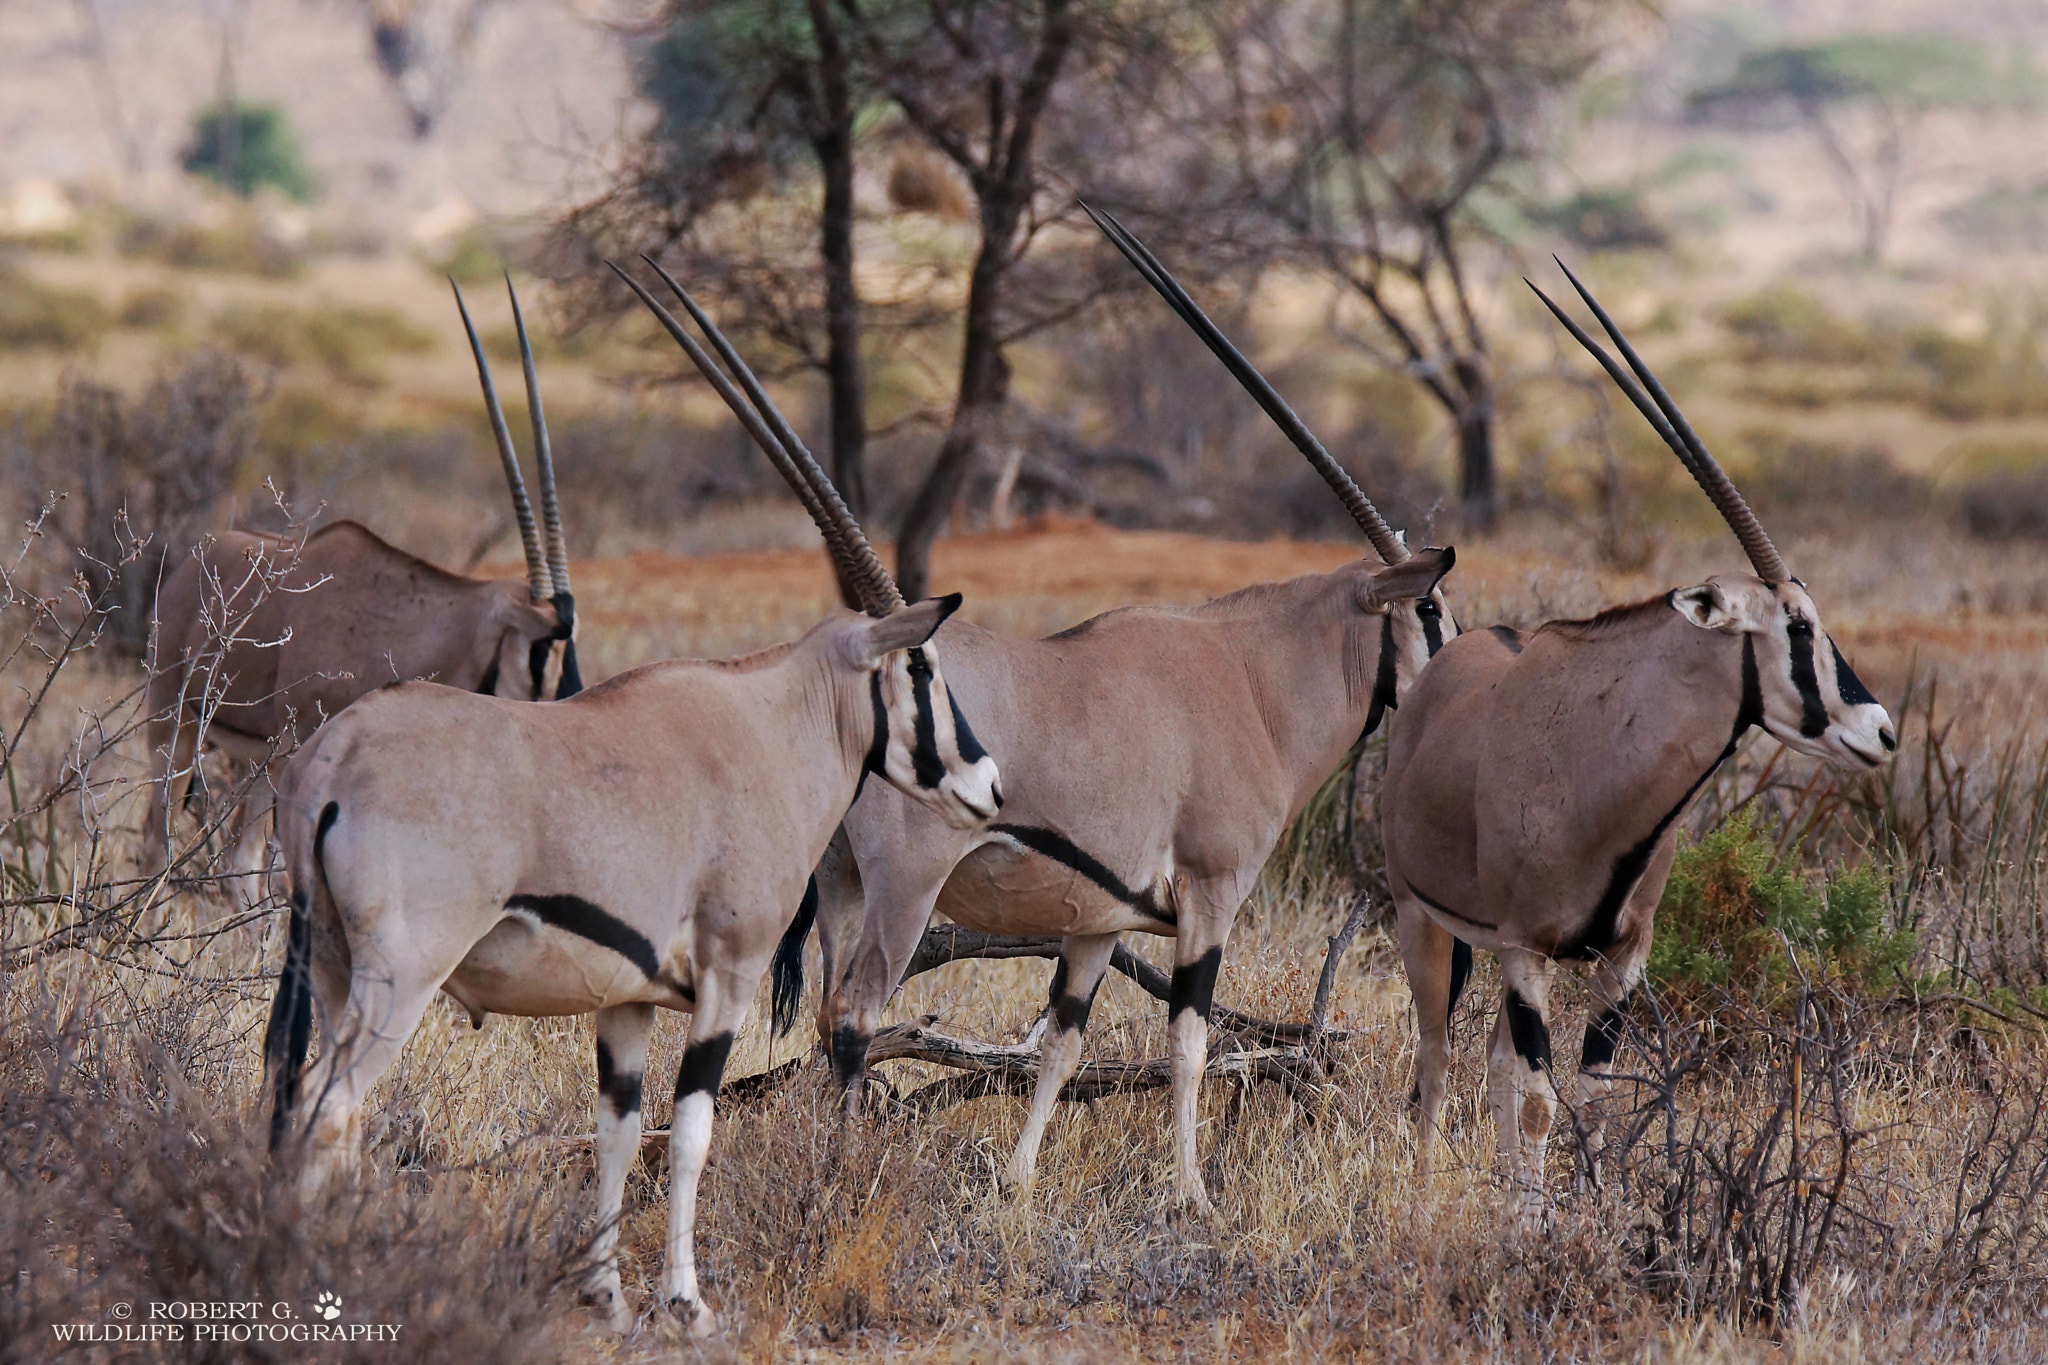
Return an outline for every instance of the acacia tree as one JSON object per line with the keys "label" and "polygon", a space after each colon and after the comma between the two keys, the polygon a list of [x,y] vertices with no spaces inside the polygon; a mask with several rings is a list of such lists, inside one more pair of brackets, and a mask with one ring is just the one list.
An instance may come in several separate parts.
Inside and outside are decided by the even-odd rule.
{"label": "acacia tree", "polygon": [[[830,462],[833,478],[856,518],[867,510],[863,314],[855,283],[855,123],[868,102],[830,0],[672,0],[637,56],[637,82],[657,115],[610,190],[567,214],[555,239],[554,275],[587,281],[596,258],[654,254],[744,319],[745,329],[772,341],[801,367],[822,372],[830,392]],[[817,175],[819,199],[790,203],[767,195],[802,163]],[[625,291],[613,288],[594,300],[603,312],[631,306]]]}
{"label": "acacia tree", "polygon": [[1857,224],[1862,258],[1873,265],[1883,257],[1893,222],[1898,190],[1910,159],[1914,136],[1924,119],[1938,109],[1973,109],[1983,112],[2025,98],[2027,82],[2022,68],[1996,74],[1981,47],[1943,34],[1848,34],[1822,43],[1773,47],[1745,53],[1727,79],[1698,90],[1690,98],[1691,111],[1699,117],[1747,123],[1792,118],[1812,136]]}
{"label": "acacia tree", "polygon": [[1415,378],[1447,413],[1456,431],[1460,490],[1467,517],[1483,526],[1497,513],[1494,367],[1474,296],[1472,254],[1495,240],[1474,210],[1486,194],[1504,192],[1539,154],[1551,109],[1593,60],[1597,7],[1578,0],[1452,0],[1424,5],[1401,0],[1250,0],[1211,11],[1232,94],[1233,115],[1225,122],[1239,178],[1239,210],[1249,216],[1248,231],[1277,234],[1276,249],[1329,276],[1365,308],[1371,327],[1347,336],[1386,367]]}

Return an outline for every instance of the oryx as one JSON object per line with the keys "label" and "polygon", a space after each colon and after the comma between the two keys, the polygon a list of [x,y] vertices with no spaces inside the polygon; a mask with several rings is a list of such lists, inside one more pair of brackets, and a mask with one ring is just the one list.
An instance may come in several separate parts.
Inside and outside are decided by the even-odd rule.
{"label": "oryx", "polygon": [[1855,769],[1875,767],[1897,746],[1889,717],[1825,634],[1812,597],[1786,567],[1749,507],[1604,310],[1574,276],[1572,282],[1642,382],[1638,383],[1546,296],[1543,301],[1596,357],[1702,486],[1739,539],[1757,575],[1725,574],[1584,620],[1552,622],[1528,633],[1504,627],[1470,633],[1447,645],[1422,674],[1391,742],[1382,799],[1388,877],[1397,904],[1400,944],[1417,1014],[1418,1169],[1430,1169],[1448,1058],[1448,1021],[1475,947],[1500,955],[1505,992],[1489,1056],[1489,1097],[1498,1132],[1500,1170],[1528,1213],[1542,1200],[1543,1162],[1555,1104],[1546,1002],[1556,962],[1587,961],[1595,968],[1578,1082],[1595,1136],[1625,1007],[1650,950],[1653,917],[1674,857],[1676,818],[1753,725],[1792,749]]}
{"label": "oryx", "polygon": [[[928,639],[960,602],[957,595],[890,610],[902,600],[836,496],[804,499],[871,616],[839,610],[796,641],[726,662],[664,662],[637,668],[557,704],[530,707],[434,683],[410,682],[366,696],[316,733],[290,765],[279,799],[279,827],[292,889],[291,947],[266,1036],[275,1148],[300,1127],[310,1139],[309,1189],[354,1157],[357,1108],[441,991],[481,1021],[487,1012],[545,1017],[596,1011],[599,1197],[593,1295],[620,1327],[629,1321],[615,1256],[625,1169],[638,1150],[643,1059],[657,1006],[692,1013],[670,1137],[672,1194],[661,1300],[700,1335],[717,1325],[699,1290],[692,1244],[696,1189],[708,1149],[714,1098],[730,1048],[815,864],[866,776],[872,773],[950,826],[977,829],[1002,805],[999,773],[950,699]],[[322,1055],[301,1080],[317,998],[325,1028]]]}
{"label": "oryx", "polygon": [[[394,547],[357,522],[338,520],[303,540],[243,531],[225,533],[180,562],[159,591],[149,665],[148,738],[155,770],[144,832],[144,865],[154,874],[169,862],[169,819],[193,779],[202,738],[241,765],[258,763],[303,741],[318,725],[370,691],[396,681],[432,679],[457,688],[521,700],[540,699],[554,641],[564,642],[556,697],[571,697],[582,688],[574,643],[575,610],[552,458],[531,348],[515,294],[512,298],[535,446],[545,539],[536,527],[521,470],[480,343],[458,289],[455,296],[467,331],[525,551],[527,581],[483,580],[449,572]],[[230,845],[256,848],[268,787],[259,783],[232,820]]]}
{"label": "oryx", "polygon": [[[877,784],[856,800],[818,873],[816,918],[825,967],[819,1028],[849,1086],[862,1075],[868,1043],[934,908],[982,932],[1065,936],[1050,995],[1037,1090],[1007,1178],[1028,1193],[1047,1118],[1078,1063],[1082,1031],[1119,934],[1129,929],[1176,939],[1170,1006],[1177,1201],[1208,1209],[1194,1138],[1213,984],[1238,909],[1287,823],[1401,696],[1450,630],[1436,584],[1454,563],[1450,549],[1409,553],[1363,494],[1283,402],[1148,253],[1111,221],[1101,226],[1255,396],[1338,493],[1378,553],[1333,572],[1248,588],[1197,607],[1125,607],[1041,640],[1015,640],[955,619],[940,631],[954,693],[1003,765],[1010,800],[1002,821],[980,831],[948,827]],[[801,447],[701,310],[667,274],[662,275],[742,379],[774,436],[792,452]],[[795,1010],[807,917],[798,917],[777,961],[777,994],[784,1019]],[[639,292],[680,342],[687,334],[648,294]]]}

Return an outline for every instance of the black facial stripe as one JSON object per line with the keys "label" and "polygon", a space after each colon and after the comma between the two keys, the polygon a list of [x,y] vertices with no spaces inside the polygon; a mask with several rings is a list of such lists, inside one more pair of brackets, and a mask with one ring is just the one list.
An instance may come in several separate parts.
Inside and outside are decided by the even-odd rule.
{"label": "black facial stripe", "polygon": [[1586,960],[1609,951],[1618,937],[1618,917],[1648,864],[1659,840],[1720,764],[1730,756],[1744,733],[1762,720],[1761,691],[1752,636],[1743,635],[1742,696],[1728,742],[1719,756],[1645,837],[1616,859],[1607,885],[1588,920],[1575,935],[1559,944],[1552,955],[1561,960]]}
{"label": "black facial stripe", "polygon": [[1803,630],[1788,630],[1791,678],[1800,697],[1802,712],[1799,734],[1808,738],[1817,738],[1827,730],[1828,722],[1825,706],[1820,693],[1814,661],[1813,633],[1810,627]]}
{"label": "black facial stripe", "polygon": [[930,695],[932,676],[928,666],[922,666],[922,652],[913,650],[911,672],[915,710],[914,731],[915,743],[911,754],[915,779],[921,788],[936,789],[945,776],[945,765],[938,751],[935,716]]}
{"label": "black facial stripe", "polygon": [[599,1093],[610,1105],[614,1114],[621,1119],[637,1111],[641,1106],[642,1077],[640,1072],[618,1073],[611,1051],[603,1037],[596,1041],[596,1058]]}
{"label": "black facial stripe", "polygon": [[964,763],[972,765],[987,757],[987,752],[981,745],[960,709],[949,687],[948,700],[954,726],[956,749]]}
{"label": "black facial stripe", "polygon": [[1509,988],[1505,993],[1503,1007],[1506,1012],[1513,1046],[1532,1072],[1549,1070],[1551,1065],[1551,1047],[1548,1029],[1539,1011],[1523,999],[1515,989]]}
{"label": "black facial stripe", "polygon": [[1836,669],[1838,693],[1842,701],[1850,706],[1874,704],[1878,701],[1868,690],[1842,655],[1830,637],[1829,643]]}
{"label": "black facial stripe", "polygon": [[679,1068],[675,1097],[678,1103],[694,1093],[716,1093],[735,1037],[730,1032],[691,1042],[687,1047]]}
{"label": "black facial stripe", "polygon": [[1497,625],[1489,628],[1489,632],[1512,653],[1517,655],[1523,651],[1522,634],[1512,626]]}
{"label": "black facial stripe", "polygon": [[1428,655],[1433,658],[1443,645],[1441,614],[1433,600],[1425,598],[1417,602],[1416,610],[1423,629]]}
{"label": "black facial stripe", "polygon": [[870,689],[874,728],[874,736],[863,764],[863,774],[872,773],[877,776],[886,778],[886,760],[888,737],[888,717],[883,697],[880,670],[870,675]]}
{"label": "black facial stripe", "polygon": [[991,831],[1012,838],[1032,851],[1072,869],[1120,902],[1161,923],[1172,925],[1176,923],[1175,913],[1159,906],[1156,890],[1150,886],[1141,891],[1128,887],[1106,866],[1055,831],[1038,827],[998,823],[990,826]]}
{"label": "black facial stripe", "polygon": [[528,910],[547,925],[584,938],[627,959],[650,981],[659,977],[660,965],[652,943],[631,926],[594,904],[573,895],[535,895],[519,894],[507,899],[506,910]]}
{"label": "black facial stripe", "polygon": [[1470,918],[1453,911],[1409,882],[1408,890],[1432,909],[1441,914],[1478,928],[1493,930],[1498,927],[1494,924]]}
{"label": "black facial stripe", "polygon": [[1626,997],[1620,1003],[1610,1006],[1589,1022],[1584,1041],[1581,1065],[1581,1071],[1604,1069],[1613,1059],[1626,1024]]}
{"label": "black facial stripe", "polygon": [[494,695],[500,674],[499,662],[494,656],[475,690],[481,695]]}
{"label": "black facial stripe", "polygon": [[544,697],[543,689],[545,669],[552,649],[552,640],[546,638],[532,642],[529,652],[529,665],[532,687],[532,696],[536,701]]}
{"label": "black facial stripe", "polygon": [[831,1045],[835,1074],[843,1088],[858,1082],[864,1075],[870,1037],[850,1024],[842,1023],[834,1029]]}
{"label": "black facial stripe", "polygon": [[1473,967],[1473,951],[1470,945],[1462,940],[1454,938],[1446,1012],[1447,1018],[1455,1012]]}
{"label": "black facial stripe", "polygon": [[1397,681],[1397,654],[1392,623],[1392,612],[1380,617],[1380,640],[1375,677],[1367,718],[1360,739],[1371,736],[1381,723],[1386,711],[1398,708]]}
{"label": "black facial stripe", "polygon": [[1176,1020],[1183,1011],[1194,1010],[1204,1020],[1208,1019],[1216,979],[1220,968],[1221,947],[1211,947],[1193,962],[1185,965],[1176,965],[1172,973],[1169,994],[1169,1020]]}

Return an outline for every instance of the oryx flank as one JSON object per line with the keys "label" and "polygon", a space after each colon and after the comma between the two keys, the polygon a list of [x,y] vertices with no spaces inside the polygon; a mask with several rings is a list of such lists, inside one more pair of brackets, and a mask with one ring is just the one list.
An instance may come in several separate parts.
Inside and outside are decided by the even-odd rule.
{"label": "oryx flank", "polygon": [[[625,1169],[639,1150],[641,1071],[656,1006],[692,1013],[669,1144],[672,1193],[661,1301],[699,1335],[717,1326],[699,1291],[692,1243],[696,1189],[708,1149],[714,1099],[730,1047],[813,867],[867,774],[873,773],[951,826],[979,829],[1002,804],[998,773],[951,702],[927,639],[959,603],[957,595],[891,611],[865,591],[872,617],[840,610],[796,641],[728,662],[658,662],[611,679],[568,701],[534,708],[431,683],[411,682],[368,696],[321,729],[292,762],[279,798],[279,827],[292,887],[291,949],[265,1042],[275,1098],[272,1147],[304,1128],[312,1146],[304,1183],[311,1189],[354,1157],[360,1100],[403,1047],[437,990],[447,992],[480,1024],[486,1013],[597,1016],[599,1229],[591,1294],[621,1327],[629,1322],[615,1254]],[[848,580],[901,600],[836,497],[811,504]],[[322,1055],[301,1080],[316,998],[325,1027]]]}
{"label": "oryx flank", "polygon": [[[1450,628],[1435,587],[1454,560],[1448,549],[1410,555],[1364,496],[1257,374],[1137,243],[1108,222],[1104,229],[1219,355],[1333,485],[1379,553],[1331,573],[1245,589],[1201,606],[1122,608],[1040,641],[1008,638],[955,619],[940,632],[955,696],[1004,765],[1010,800],[1002,821],[984,830],[950,829],[876,784],[860,795],[818,873],[817,919],[825,968],[819,1028],[849,1086],[862,1075],[868,1042],[934,909],[983,932],[1065,936],[1049,1000],[1036,1096],[1007,1172],[1014,1187],[1028,1193],[1047,1119],[1076,1066],[1091,1002],[1124,930],[1175,937],[1170,1012],[1177,1202],[1208,1208],[1194,1137],[1213,983],[1238,909],[1289,820],[1401,696]],[[806,922],[800,916],[776,961],[779,1013],[794,1014]],[[767,426],[793,452],[797,439],[757,395]],[[671,286],[716,343],[710,323],[671,279]]]}
{"label": "oryx flank", "polygon": [[[527,581],[477,579],[446,571],[397,549],[357,522],[340,520],[299,542],[263,533],[228,532],[182,561],[159,593],[149,683],[150,743],[155,771],[145,833],[145,862],[153,873],[169,862],[169,819],[193,779],[202,738],[242,765],[291,749],[357,698],[396,680],[432,679],[453,687],[518,700],[539,699],[554,640],[565,642],[556,697],[573,696],[581,687],[574,645],[575,613],[552,460],[534,364],[516,295],[512,299],[534,436],[545,536],[537,530],[520,468],[483,353],[457,291],[523,543]],[[230,843],[259,847],[264,784],[258,783],[235,817]]]}
{"label": "oryx flank", "polygon": [[1489,1056],[1489,1099],[1498,1130],[1499,1167],[1524,1216],[1541,1208],[1545,1150],[1556,1104],[1546,1003],[1556,962],[1591,962],[1594,976],[1578,1083],[1595,1149],[1624,1011],[1651,947],[1653,916],[1673,860],[1676,819],[1752,725],[1794,750],[1859,770],[1876,766],[1897,746],[1889,717],[1829,640],[1808,590],[1791,576],[1749,507],[1600,305],[1573,276],[1571,280],[1641,381],[1640,385],[1546,297],[1543,301],[1596,357],[1692,473],[1738,537],[1757,575],[1726,574],[1585,620],[1552,622],[1528,633],[1503,627],[1470,633],[1447,645],[1420,677],[1390,748],[1383,798],[1383,833],[1401,948],[1417,1012],[1418,1168],[1431,1166],[1448,1059],[1448,1022],[1475,948],[1499,954],[1505,991]]}

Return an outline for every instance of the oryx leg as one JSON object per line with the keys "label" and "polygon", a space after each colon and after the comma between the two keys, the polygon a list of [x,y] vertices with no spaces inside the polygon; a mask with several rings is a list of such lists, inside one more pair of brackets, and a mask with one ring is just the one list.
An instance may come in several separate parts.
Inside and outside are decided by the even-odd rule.
{"label": "oryx leg", "polygon": [[867,1050],[886,1007],[922,937],[951,864],[933,869],[925,884],[904,889],[871,880],[867,887],[865,926],[838,985],[828,993],[823,1015],[830,1028],[830,1047],[836,1075],[846,1091],[849,1110],[859,1106],[858,1086],[865,1076]]}
{"label": "oryx leg", "polygon": [[1549,990],[1555,967],[1546,956],[1515,947],[1502,952],[1503,999],[1489,1060],[1489,1098],[1497,1129],[1499,1172],[1521,1221],[1528,1222],[1540,1214],[1545,1202],[1545,1162],[1549,1135],[1558,1101],[1552,1078],[1550,1034],[1547,1021]]}
{"label": "oryx leg", "polygon": [[817,1025],[821,1044],[831,1053],[835,1027],[844,1020],[846,1001],[844,985],[850,961],[861,943],[866,903],[860,872],[843,824],[834,834],[814,873],[819,898],[814,929],[820,952],[820,979]]}
{"label": "oryx leg", "polygon": [[272,832],[276,793],[270,777],[261,772],[236,775],[247,786],[225,830],[223,867],[232,899],[246,911],[255,909],[270,898],[276,847]]}
{"label": "oryx leg", "polygon": [[1031,1108],[1007,1169],[1007,1181],[1020,1198],[1029,1195],[1035,1179],[1035,1167],[1044,1132],[1061,1090],[1078,1067],[1083,1035],[1093,1001],[1108,967],[1120,934],[1067,936],[1049,993],[1046,1028],[1041,1042],[1039,1074]]}
{"label": "oryx leg", "polygon": [[1623,933],[1598,960],[1589,985],[1588,1020],[1577,1078],[1580,1108],[1576,1116],[1580,1143],[1587,1162],[1586,1176],[1595,1187],[1600,1183],[1600,1166],[1611,1095],[1615,1085],[1608,1070],[1626,1026],[1626,1009],[1647,961],[1652,942],[1655,909],[1662,895],[1675,851],[1675,839],[1668,838],[1656,852],[1618,919]]}
{"label": "oryx leg", "polygon": [[616,1254],[625,1178],[637,1155],[640,1140],[642,1077],[647,1046],[655,1016],[654,1005],[630,1004],[598,1010],[595,1018],[598,1101],[597,1107],[598,1229],[590,1257],[597,1269],[586,1292],[586,1299],[607,1315],[614,1329],[622,1331],[631,1325],[632,1315],[624,1297]]}
{"label": "oryx leg", "polygon": [[718,1330],[718,1318],[703,1300],[694,1262],[694,1228],[698,1187],[710,1146],[714,1102],[735,1036],[746,1016],[760,974],[710,969],[697,972],[697,1002],[677,1080],[670,1143],[671,1188],[668,1234],[661,1300],[693,1336],[704,1337]]}
{"label": "oryx leg", "polygon": [[1411,1104],[1415,1105],[1417,1177],[1426,1178],[1432,1170],[1439,1134],[1439,1124],[1451,1049],[1449,1023],[1471,969],[1471,949],[1454,938],[1411,899],[1397,897],[1397,936],[1412,999],[1418,1034]]}
{"label": "oryx leg", "polygon": [[[453,964],[426,961],[403,945],[372,940],[348,943],[352,956],[346,997],[318,1058],[303,1080],[292,1127],[305,1134],[310,1148],[301,1179],[302,1192],[315,1194],[338,1173],[355,1171],[360,1155],[360,1109],[363,1098],[393,1062],[418,1025]],[[315,967],[313,983],[322,996],[331,988],[332,974]]]}
{"label": "oryx leg", "polygon": [[1201,1172],[1196,1143],[1200,1089],[1207,1060],[1208,1019],[1223,952],[1242,896],[1233,894],[1238,879],[1231,877],[1226,887],[1197,884],[1191,894],[1177,894],[1178,930],[1169,994],[1169,1043],[1171,1090],[1176,1140],[1175,1207],[1190,1207],[1208,1217],[1214,1213]]}

